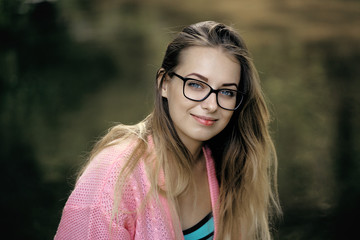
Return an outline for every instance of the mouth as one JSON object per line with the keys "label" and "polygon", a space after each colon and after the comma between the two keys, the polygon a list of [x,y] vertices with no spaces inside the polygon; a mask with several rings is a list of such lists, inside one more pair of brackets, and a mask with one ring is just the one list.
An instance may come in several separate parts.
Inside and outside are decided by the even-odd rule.
{"label": "mouth", "polygon": [[215,124],[215,123],[218,119],[213,118],[209,117],[202,116],[191,114],[192,117],[199,123],[206,126],[211,126]]}

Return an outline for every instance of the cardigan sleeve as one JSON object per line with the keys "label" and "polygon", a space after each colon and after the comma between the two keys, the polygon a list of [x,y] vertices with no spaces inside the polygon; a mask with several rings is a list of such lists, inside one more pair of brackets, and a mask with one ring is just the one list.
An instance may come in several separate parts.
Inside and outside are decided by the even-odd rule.
{"label": "cardigan sleeve", "polygon": [[88,206],[88,207],[65,206],[62,217],[55,239],[90,239],[121,239],[128,240],[132,239],[129,231],[124,224],[124,226],[119,225],[110,227],[111,220],[97,207]]}
{"label": "cardigan sleeve", "polygon": [[134,238],[136,221],[136,202],[132,186],[137,183],[128,182],[127,186],[124,190],[120,205],[119,211],[115,219],[113,216],[114,190],[117,178],[121,170],[124,160],[131,153],[129,148],[119,150],[115,145],[102,151],[99,155],[94,158],[78,181],[64,208],[58,229],[54,239],[58,240],[63,239],[120,239],[129,240]]}

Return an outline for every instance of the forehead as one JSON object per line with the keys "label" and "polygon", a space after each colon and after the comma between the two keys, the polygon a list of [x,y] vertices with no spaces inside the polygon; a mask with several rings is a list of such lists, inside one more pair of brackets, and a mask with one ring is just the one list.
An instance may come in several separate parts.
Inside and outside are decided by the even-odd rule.
{"label": "forehead", "polygon": [[179,63],[175,70],[180,74],[186,75],[193,73],[199,74],[207,78],[211,84],[211,82],[218,83],[216,82],[225,83],[234,83],[238,84],[240,80],[240,73],[241,69],[239,61],[236,58],[226,51],[219,47],[204,47],[196,46],[194,47],[190,47],[182,51],[179,58]]}

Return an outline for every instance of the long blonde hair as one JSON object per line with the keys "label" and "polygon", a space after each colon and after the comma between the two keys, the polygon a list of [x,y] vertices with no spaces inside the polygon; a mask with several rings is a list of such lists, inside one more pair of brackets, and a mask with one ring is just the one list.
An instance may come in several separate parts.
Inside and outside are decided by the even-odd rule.
{"label": "long blonde hair", "polygon": [[[96,145],[91,154],[91,158],[105,148],[128,137],[136,136],[139,140],[132,154],[119,175],[114,207],[115,214],[120,197],[119,193],[127,178],[145,154],[149,154],[148,147],[148,137],[151,136],[154,142],[155,153],[152,157],[156,158],[149,172],[149,180],[151,184],[150,194],[163,192],[169,200],[173,201],[188,188],[192,181],[191,170],[193,158],[177,134],[170,117],[167,101],[161,94],[162,81],[179,63],[179,56],[182,50],[194,46],[220,47],[228,53],[236,58],[241,66],[241,74],[239,90],[246,93],[240,108],[235,111],[229,123],[222,132],[205,143],[212,151],[215,162],[216,173],[220,188],[219,205],[219,221],[216,227],[217,239],[238,239],[240,235],[247,239],[271,239],[271,228],[273,221],[281,212],[277,190],[277,159],[275,149],[268,130],[270,118],[259,82],[259,77],[243,40],[233,29],[223,24],[207,21],[191,25],[183,29],[168,46],[162,65],[156,76],[155,89],[155,104],[153,112],[142,122],[134,126],[116,125]],[[166,191],[159,184],[159,175],[162,170],[165,177]],[[171,178],[171,173],[176,173],[176,178]]]}

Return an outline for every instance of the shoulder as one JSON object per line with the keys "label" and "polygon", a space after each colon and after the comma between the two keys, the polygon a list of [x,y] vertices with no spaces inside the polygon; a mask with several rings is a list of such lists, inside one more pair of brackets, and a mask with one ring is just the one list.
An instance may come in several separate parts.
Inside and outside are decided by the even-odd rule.
{"label": "shoulder", "polygon": [[123,167],[131,155],[139,140],[135,137],[112,143],[107,147],[100,151],[97,155],[92,158],[77,182],[74,190],[68,200],[67,205],[86,206],[99,206],[102,201],[106,198],[110,201],[112,201],[116,184],[120,173]]}

